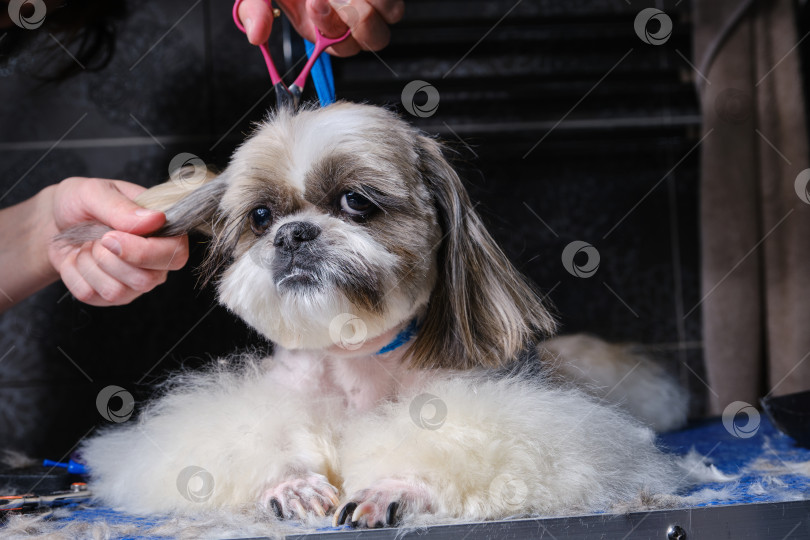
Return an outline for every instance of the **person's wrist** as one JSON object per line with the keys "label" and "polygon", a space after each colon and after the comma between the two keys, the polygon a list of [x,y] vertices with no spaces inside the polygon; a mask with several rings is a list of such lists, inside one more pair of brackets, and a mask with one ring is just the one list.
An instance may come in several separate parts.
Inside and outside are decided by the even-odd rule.
{"label": "person's wrist", "polygon": [[32,198],[31,202],[33,206],[25,218],[30,220],[28,229],[31,233],[28,245],[29,268],[39,277],[48,282],[54,282],[60,278],[58,270],[54,265],[50,257],[52,239],[60,232],[55,222],[54,209],[54,202],[57,185],[52,185],[45,188]]}

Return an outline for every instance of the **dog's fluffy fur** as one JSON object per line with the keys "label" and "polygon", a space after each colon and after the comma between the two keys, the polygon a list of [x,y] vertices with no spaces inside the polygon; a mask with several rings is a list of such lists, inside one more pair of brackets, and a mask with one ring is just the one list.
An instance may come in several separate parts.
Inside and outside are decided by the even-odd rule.
{"label": "dog's fluffy fur", "polygon": [[[628,351],[592,338],[561,338],[540,344],[555,329],[552,316],[488,234],[439,144],[383,109],[340,102],[327,108],[275,113],[237,150],[225,172],[200,182],[177,181],[149,190],[141,202],[167,211],[169,221],[163,235],[199,229],[213,236],[206,276],[216,278],[220,301],[277,345],[273,358],[248,361],[222,361],[207,373],[181,375],[135,419],[86,442],[81,451],[93,474],[93,491],[108,503],[139,513],[193,511],[261,504],[288,518],[331,512],[360,526],[375,526],[418,514],[471,519],[604,510],[646,494],[670,494],[685,482],[683,468],[656,448],[650,425],[668,429],[685,420],[685,396],[660,368]],[[415,319],[420,329],[404,346],[377,354]]]}

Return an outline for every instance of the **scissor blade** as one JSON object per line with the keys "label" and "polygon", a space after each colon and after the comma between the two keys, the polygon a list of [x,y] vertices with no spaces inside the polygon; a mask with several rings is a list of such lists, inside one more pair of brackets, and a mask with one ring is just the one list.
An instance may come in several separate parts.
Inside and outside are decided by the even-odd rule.
{"label": "scissor blade", "polygon": [[293,93],[285,86],[283,82],[280,82],[274,85],[276,96],[277,108],[280,110],[285,107],[289,107],[292,111],[297,108],[298,101]]}
{"label": "scissor blade", "polygon": [[292,84],[288,89],[289,93],[291,96],[293,101],[293,105],[296,110],[299,106],[301,102],[302,96],[302,88],[295,84]]}

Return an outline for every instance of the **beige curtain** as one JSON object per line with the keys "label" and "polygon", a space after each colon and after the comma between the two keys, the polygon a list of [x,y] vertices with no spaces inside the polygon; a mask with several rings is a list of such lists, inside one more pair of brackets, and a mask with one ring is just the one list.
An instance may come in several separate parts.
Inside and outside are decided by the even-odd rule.
{"label": "beige curtain", "polygon": [[701,232],[704,339],[711,413],[720,414],[731,401],[754,403],[769,392],[776,395],[810,389],[810,206],[796,193],[797,176],[809,166],[805,111],[800,74],[800,58],[794,6],[790,0],[755,0],[748,8],[742,0],[695,0],[695,63],[703,75],[698,75],[705,137],[701,147]]}

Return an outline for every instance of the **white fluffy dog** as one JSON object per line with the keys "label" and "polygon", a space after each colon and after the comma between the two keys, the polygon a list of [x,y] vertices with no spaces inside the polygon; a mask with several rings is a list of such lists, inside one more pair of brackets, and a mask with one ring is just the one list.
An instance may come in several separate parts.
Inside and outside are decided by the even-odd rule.
{"label": "white fluffy dog", "polygon": [[489,236],[440,145],[382,108],[340,102],[327,108],[276,113],[236,151],[227,170],[202,182],[174,181],[148,191],[141,203],[168,211],[167,235],[198,228],[213,236],[206,274],[215,277],[220,301],[276,345],[272,357],[255,361],[223,360],[207,373],[181,375],[133,421],[112,428],[85,443],[81,451],[91,470],[93,490],[106,502],[136,513],[193,512],[258,503],[287,519],[334,512],[335,522],[367,527],[391,525],[416,514],[477,520],[529,514],[549,515],[604,510],[650,494],[673,493],[685,475],[673,459],[656,448],[651,427],[672,428],[685,418],[686,397],[660,368],[627,350],[586,336],[540,341],[553,332],[555,323],[535,293]]}

